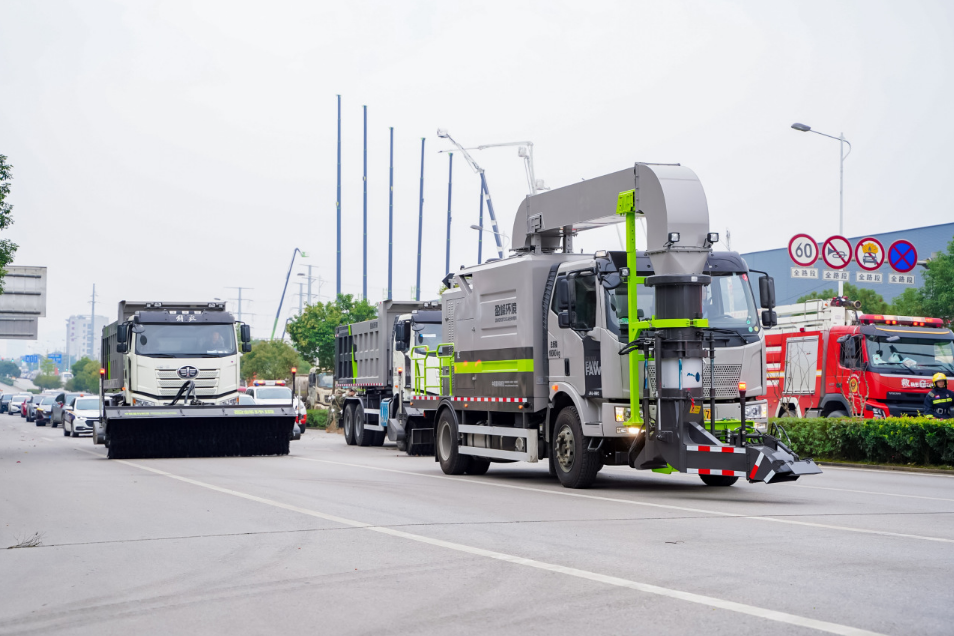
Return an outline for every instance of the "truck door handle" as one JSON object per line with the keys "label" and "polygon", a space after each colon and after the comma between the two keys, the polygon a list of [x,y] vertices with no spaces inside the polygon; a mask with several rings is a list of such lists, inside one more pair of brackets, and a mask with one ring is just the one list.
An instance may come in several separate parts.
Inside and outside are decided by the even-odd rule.
{"label": "truck door handle", "polygon": [[565,377],[566,376],[570,376],[570,362],[569,358],[564,358]]}

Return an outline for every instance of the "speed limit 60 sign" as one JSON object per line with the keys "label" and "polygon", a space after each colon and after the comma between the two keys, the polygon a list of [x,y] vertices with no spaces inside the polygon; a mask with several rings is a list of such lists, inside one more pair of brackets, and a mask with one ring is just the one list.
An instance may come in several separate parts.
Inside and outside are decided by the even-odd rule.
{"label": "speed limit 60 sign", "polygon": [[813,238],[806,234],[798,234],[790,240],[788,251],[791,259],[798,265],[804,267],[808,267],[812,265],[817,261],[819,254],[817,244]]}

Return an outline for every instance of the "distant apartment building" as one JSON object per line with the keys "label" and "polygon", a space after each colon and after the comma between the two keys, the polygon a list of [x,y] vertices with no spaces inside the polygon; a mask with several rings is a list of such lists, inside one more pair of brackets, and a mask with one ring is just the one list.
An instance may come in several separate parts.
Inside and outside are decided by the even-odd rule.
{"label": "distant apartment building", "polygon": [[101,338],[102,330],[109,322],[108,317],[95,315],[92,327],[89,315],[73,315],[67,320],[66,355],[68,359],[75,361],[85,356],[95,360],[99,359],[101,347]]}

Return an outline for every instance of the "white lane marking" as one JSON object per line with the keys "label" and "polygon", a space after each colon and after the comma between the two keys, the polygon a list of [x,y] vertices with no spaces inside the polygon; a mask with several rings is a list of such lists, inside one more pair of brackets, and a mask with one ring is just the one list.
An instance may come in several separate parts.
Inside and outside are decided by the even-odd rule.
{"label": "white lane marking", "polygon": [[731,518],[745,519],[866,534],[947,543],[954,543],[954,539],[927,536],[825,524],[766,516],[749,515],[665,504],[600,496],[562,490],[553,490],[493,482],[483,479],[470,479],[440,475],[434,475],[410,471],[369,466],[365,465],[302,457],[293,457],[293,459],[338,465],[438,479],[448,479],[470,484],[544,493],[554,495],[590,499],[632,505],[698,513]]}
{"label": "white lane marking", "polygon": [[910,499],[911,498],[938,501],[954,502],[954,499],[925,496],[921,496],[904,494],[869,491],[838,488],[813,486],[793,485],[792,487],[799,489],[807,488],[841,492],[864,494],[895,497]]}
{"label": "white lane marking", "polygon": [[881,476],[892,475],[914,476],[921,477],[934,477],[954,479],[954,475],[943,474],[923,472],[894,470],[873,468],[858,468],[838,466],[830,464],[821,461],[818,466],[822,466],[825,470],[846,471],[859,472]]}
{"label": "white lane marking", "polygon": [[[768,620],[845,636],[885,636],[876,632],[787,613],[751,605],[635,581],[540,561],[428,537],[391,528],[377,526],[328,514],[217,486],[125,460],[112,461],[225,494],[357,528],[470,554],[614,586],[625,588],[734,612]],[[77,449],[99,457],[104,455],[89,450]]]}

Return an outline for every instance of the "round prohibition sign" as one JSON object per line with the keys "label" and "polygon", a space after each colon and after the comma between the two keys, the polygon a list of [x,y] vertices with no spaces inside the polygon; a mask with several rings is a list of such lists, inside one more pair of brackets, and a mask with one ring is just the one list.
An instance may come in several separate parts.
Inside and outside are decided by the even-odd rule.
{"label": "round prohibition sign", "polygon": [[917,251],[913,244],[906,240],[901,239],[892,243],[888,251],[888,260],[892,268],[899,273],[907,273],[914,269],[917,263]]}
{"label": "round prohibition sign", "polygon": [[810,236],[806,234],[797,234],[790,240],[788,250],[791,260],[801,267],[808,267],[814,264],[817,260],[819,255],[816,241]]}
{"label": "round prohibition sign", "polygon": [[883,245],[876,239],[872,237],[867,237],[862,239],[856,244],[855,251],[855,259],[858,265],[863,269],[869,271],[873,271],[879,269],[885,261],[885,251]]}
{"label": "round prohibition sign", "polygon": [[824,243],[822,249],[822,257],[826,265],[834,269],[843,269],[849,265],[852,260],[852,248],[850,242],[845,238],[839,235],[835,235],[828,238]]}

